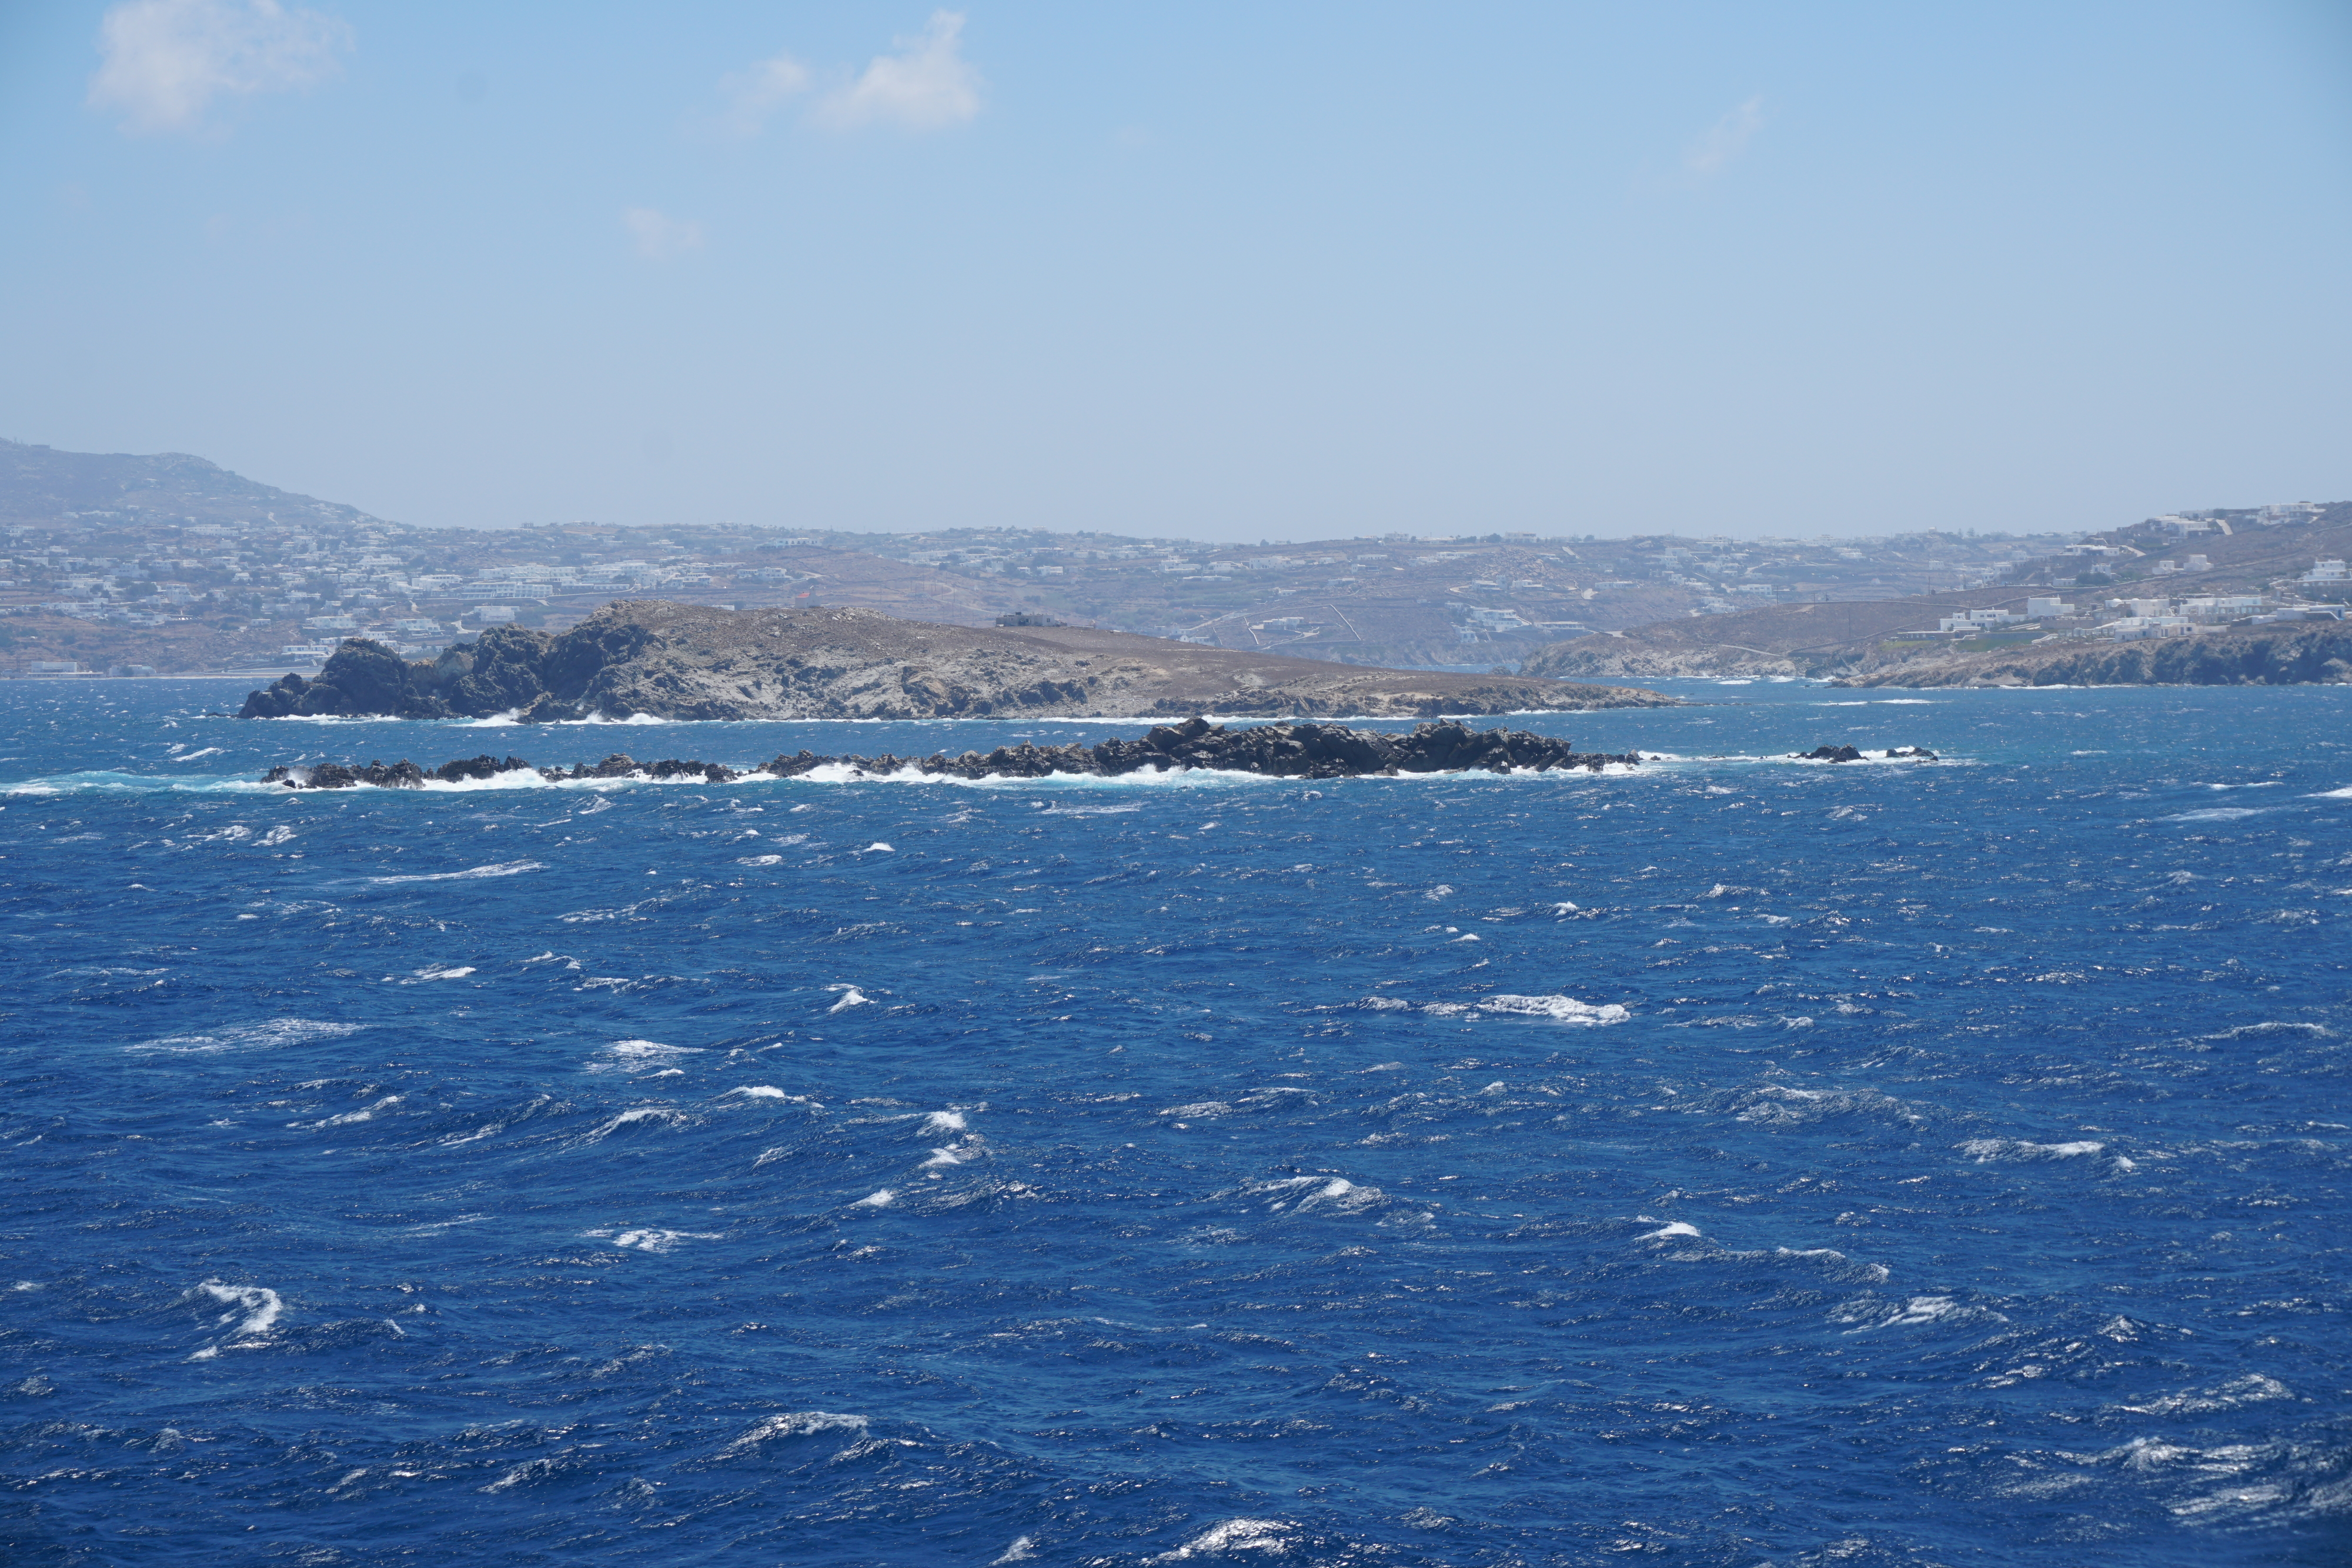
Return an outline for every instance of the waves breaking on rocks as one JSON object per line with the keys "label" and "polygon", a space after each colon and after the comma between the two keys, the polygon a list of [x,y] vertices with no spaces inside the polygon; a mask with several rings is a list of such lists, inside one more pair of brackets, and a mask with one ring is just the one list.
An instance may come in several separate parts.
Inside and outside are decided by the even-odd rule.
{"label": "waves breaking on rocks", "polygon": [[1310,779],[1472,771],[1501,774],[1637,766],[1641,753],[1579,753],[1567,739],[1496,727],[1477,732],[1456,721],[1423,723],[1403,735],[1316,722],[1228,727],[1196,717],[1181,724],[1156,727],[1138,739],[1039,747],[1031,744],[922,757],[820,755],[804,749],[747,770],[693,758],[640,762],[621,752],[572,768],[540,768],[520,757],[483,755],[425,769],[410,761],[285,765],[271,768],[261,781],[294,789],[423,788],[429,782],[457,783],[530,771],[551,783],[597,779],[703,779],[719,784],[755,775],[796,779],[830,767],[877,777],[912,773],[971,779],[1076,775],[1104,777],[1207,769]]}

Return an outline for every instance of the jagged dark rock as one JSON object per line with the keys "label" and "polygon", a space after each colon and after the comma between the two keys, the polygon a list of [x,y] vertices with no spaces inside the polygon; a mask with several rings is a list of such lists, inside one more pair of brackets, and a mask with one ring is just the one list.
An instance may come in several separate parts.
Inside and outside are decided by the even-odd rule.
{"label": "jagged dark rock", "polygon": [[[803,749],[751,770],[780,778],[802,777],[820,767],[839,764],[873,776],[906,770],[965,778],[1042,778],[1056,774],[1117,776],[1139,772],[1214,768],[1286,778],[1315,779],[1444,772],[1585,769],[1597,772],[1609,764],[1638,766],[1641,754],[1578,753],[1563,739],[1496,728],[1477,732],[1456,721],[1425,723],[1402,735],[1313,722],[1228,728],[1196,717],[1179,725],[1156,727],[1140,738],[1043,748],[1028,745],[923,758],[821,756]],[[272,768],[262,781],[296,789],[342,788],[361,783],[419,789],[428,778],[446,782],[531,769],[549,780],[698,778],[721,784],[748,776],[721,763],[672,759],[644,763],[617,752],[597,763],[537,769],[522,758],[481,757],[449,762],[427,774],[410,762],[359,768],[334,763]]]}
{"label": "jagged dark rock", "polygon": [[290,674],[247,697],[240,717],[377,715],[421,719],[511,714],[527,722],[649,716],[675,719],[894,718],[1072,716],[1413,716],[1667,706],[1675,700],[1643,691],[1507,676],[1387,670],[1232,651],[1112,632],[1036,623],[980,628],[904,621],[867,610],[731,611],[656,601],[615,601],[562,634],[511,626],[493,628],[427,662],[405,663],[389,646],[362,638],[344,641],[314,678]]}
{"label": "jagged dark rock", "polygon": [[1229,727],[1195,717],[1179,725],[1156,727],[1140,738],[1045,748],[1028,745],[916,758],[816,756],[806,751],[773,758],[763,770],[779,777],[798,777],[828,763],[846,764],[867,773],[891,773],[910,768],[924,774],[973,778],[1036,778],[1057,774],[1116,776],[1148,770],[1223,769],[1278,777],[1317,779],[1445,771],[1585,768],[1596,771],[1609,763],[1639,764],[1639,754],[1582,754],[1562,739],[1497,728],[1475,732],[1457,721],[1424,723],[1404,736],[1314,722]]}
{"label": "jagged dark rock", "polygon": [[544,770],[551,779],[604,779],[644,777],[660,779],[698,776],[715,783],[730,781],[742,776],[739,771],[720,764],[691,760],[666,759],[649,763],[639,763],[624,753],[613,753],[597,764],[578,764],[567,774],[560,769]]}
{"label": "jagged dark rock", "polygon": [[508,772],[533,770],[532,765],[524,759],[510,755],[502,759],[482,753],[472,758],[448,761],[433,771],[430,777],[444,782],[455,782],[464,779],[488,779]]}
{"label": "jagged dark rock", "polygon": [[374,760],[362,766],[325,762],[311,766],[277,766],[268,771],[261,782],[279,784],[290,789],[347,789],[363,783],[381,788],[421,789],[428,776],[414,763],[405,759],[389,766]]}

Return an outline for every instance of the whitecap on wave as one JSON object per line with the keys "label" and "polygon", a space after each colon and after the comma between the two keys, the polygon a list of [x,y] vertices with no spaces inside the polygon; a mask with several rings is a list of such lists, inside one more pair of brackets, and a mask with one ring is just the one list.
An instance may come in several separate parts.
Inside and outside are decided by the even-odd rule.
{"label": "whitecap on wave", "polygon": [[[1561,994],[1529,996],[1498,992],[1474,1002],[1433,1002],[1420,1005],[1420,1010],[1433,1016],[1475,1019],[1485,1014],[1541,1018],[1579,1026],[1601,1026],[1625,1022],[1631,1012],[1621,1004],[1591,1004]],[[1391,998],[1370,998],[1359,1005],[1376,1010],[1386,1010],[1397,1005]]]}
{"label": "whitecap on wave", "polygon": [[613,1042],[602,1049],[607,1061],[587,1062],[585,1070],[592,1072],[618,1071],[635,1073],[670,1069],[682,1058],[703,1052],[703,1048],[671,1045],[648,1040],[630,1039]]}
{"label": "whitecap on wave", "polygon": [[311,1040],[338,1039],[362,1030],[366,1025],[279,1018],[209,1031],[162,1037],[123,1048],[129,1052],[153,1054],[208,1054],[244,1049],[262,1049],[301,1044]]}
{"label": "whitecap on wave", "polygon": [[748,1428],[720,1451],[722,1457],[742,1453],[776,1439],[838,1432],[863,1435],[869,1429],[869,1418],[864,1416],[821,1411],[796,1411],[767,1416]]}
{"label": "whitecap on wave", "polygon": [[612,1228],[593,1229],[581,1233],[587,1239],[610,1240],[615,1248],[639,1250],[650,1253],[663,1253],[672,1249],[683,1239],[721,1239],[721,1233],[693,1232],[664,1228],[643,1228],[615,1230]]}
{"label": "whitecap on wave", "polygon": [[1631,1016],[1627,1009],[1620,1004],[1589,1004],[1563,995],[1528,996],[1495,993],[1479,1004],[1486,1011],[1550,1019],[1559,1022],[1598,1026],[1623,1022]]}
{"label": "whitecap on wave", "polygon": [[1966,1303],[1948,1295],[1915,1295],[1896,1303],[1872,1295],[1844,1303],[1831,1312],[1830,1322],[1850,1325],[1844,1332],[1853,1334],[1885,1330],[1938,1324],[1961,1324],[1976,1322],[2009,1322],[2003,1314],[1990,1309]]}
{"label": "whitecap on wave", "polygon": [[229,1284],[217,1280],[208,1280],[189,1292],[188,1299],[206,1297],[231,1309],[218,1316],[215,1326],[230,1331],[223,1339],[196,1351],[189,1359],[203,1360],[215,1358],[223,1349],[248,1349],[264,1344],[286,1306],[277,1291],[259,1286]]}
{"label": "whitecap on wave", "polygon": [[595,1144],[626,1128],[644,1125],[676,1127],[687,1125],[692,1119],[686,1113],[671,1107],[650,1106],[635,1108],[617,1113],[581,1138],[582,1144]]}
{"label": "whitecap on wave", "polygon": [[2086,1140],[2042,1144],[2021,1140],[1985,1138],[1969,1140],[1958,1145],[1958,1150],[1981,1164],[1994,1161],[2028,1162],[2080,1157],[2100,1154],[2105,1146],[2102,1142]]}
{"label": "whitecap on wave", "polygon": [[545,869],[544,862],[527,860],[488,864],[439,873],[415,873],[374,876],[363,879],[372,884],[383,885],[499,878]]}
{"label": "whitecap on wave", "polygon": [[1281,1520],[1234,1518],[1216,1525],[1174,1549],[1145,1560],[1152,1563],[1173,1563],[1207,1556],[1221,1556],[1242,1552],[1273,1556],[1287,1554],[1297,1526]]}
{"label": "whitecap on wave", "polygon": [[1242,1189],[1250,1196],[1270,1198],[1268,1212],[1278,1212],[1353,1214],[1375,1207],[1389,1201],[1383,1189],[1334,1176],[1307,1176],[1250,1182]]}
{"label": "whitecap on wave", "polygon": [[2239,1408],[2244,1406],[2295,1398],[2294,1391],[2279,1380],[2261,1374],[2248,1374],[2210,1387],[2164,1396],[2145,1403],[2117,1405],[2116,1409],[2137,1415],[2154,1416],[2201,1415]]}

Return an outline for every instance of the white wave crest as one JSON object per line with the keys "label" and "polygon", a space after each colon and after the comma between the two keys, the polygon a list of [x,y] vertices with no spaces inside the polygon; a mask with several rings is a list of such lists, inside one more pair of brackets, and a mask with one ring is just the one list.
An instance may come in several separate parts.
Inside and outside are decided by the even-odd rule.
{"label": "white wave crest", "polygon": [[1221,1522],[1175,1549],[1145,1560],[1152,1563],[1186,1562],[1196,1557],[1249,1552],[1273,1555],[1286,1554],[1292,1542],[1288,1533],[1297,1528],[1286,1521],[1238,1518]]}
{"label": "white wave crest", "polygon": [[1983,1321],[2004,1322],[2009,1320],[2002,1314],[1986,1308],[1969,1305],[1947,1295],[1916,1295],[1898,1304],[1870,1296],[1843,1305],[1831,1313],[1832,1322],[1855,1325],[1844,1331],[1851,1335],[1885,1329]]}
{"label": "white wave crest", "polygon": [[[720,1233],[706,1233],[647,1228],[624,1230],[610,1236],[614,1246],[622,1249],[632,1249],[652,1253],[667,1252],[683,1239],[720,1239]],[[589,1236],[600,1239],[606,1233],[589,1232]]]}
{"label": "white wave crest", "polygon": [[760,1420],[720,1451],[722,1456],[739,1453],[776,1438],[806,1436],[836,1431],[864,1434],[870,1425],[868,1416],[820,1411],[785,1412]]}
{"label": "white wave crest", "polygon": [[1549,1018],[1563,1023],[1595,1026],[1621,1023],[1631,1018],[1628,1009],[1620,1004],[1591,1005],[1562,995],[1528,996],[1497,993],[1486,998],[1477,1006],[1486,1011]]}
{"label": "white wave crest", "polygon": [[618,1113],[584,1136],[582,1143],[592,1144],[601,1141],[625,1127],[650,1124],[672,1127],[686,1125],[690,1119],[684,1112],[667,1107],[639,1107]]}
{"label": "white wave crest", "polygon": [[223,1315],[218,1321],[224,1326],[237,1317],[237,1310],[245,1313],[234,1331],[240,1335],[259,1336],[268,1334],[285,1308],[282,1300],[277,1291],[262,1287],[228,1285],[215,1280],[204,1282],[197,1289],[215,1301],[237,1309]]}
{"label": "white wave crest", "polygon": [[1255,1196],[1274,1197],[1268,1207],[1273,1212],[1287,1208],[1301,1214],[1310,1209],[1344,1214],[1360,1212],[1389,1201],[1384,1190],[1334,1176],[1304,1176],[1247,1184],[1246,1190]]}
{"label": "white wave crest", "polygon": [[284,1301],[276,1291],[254,1285],[233,1285],[209,1279],[189,1292],[190,1299],[205,1295],[232,1309],[219,1316],[215,1326],[229,1330],[225,1340],[200,1348],[188,1358],[193,1361],[216,1358],[223,1349],[248,1349],[263,1345],[284,1310]]}
{"label": "white wave crest", "polygon": [[509,876],[545,869],[544,863],[534,861],[518,861],[474,867],[459,871],[438,873],[397,874],[364,878],[371,884],[383,885],[485,879]]}
{"label": "white wave crest", "polygon": [[1980,1164],[1994,1161],[2020,1162],[2079,1157],[2099,1154],[2105,1149],[2105,1143],[2088,1140],[2060,1143],[2040,1144],[2020,1140],[1990,1138],[1969,1140],[1956,1146]]}
{"label": "white wave crest", "polygon": [[671,1071],[679,1059],[688,1055],[703,1053],[703,1048],[676,1046],[648,1040],[630,1039],[614,1042],[602,1049],[611,1061],[586,1064],[586,1071],[593,1072],[622,1071],[635,1074],[655,1070]]}
{"label": "white wave crest", "polygon": [[2146,1404],[2116,1406],[2119,1410],[2139,1415],[2164,1416],[2205,1414],[2238,1408],[2248,1405],[2295,1398],[2293,1390],[2278,1380],[2260,1374],[2248,1374],[2211,1387],[2161,1396]]}
{"label": "white wave crest", "polygon": [[163,1037],[123,1048],[127,1052],[147,1054],[208,1054],[245,1049],[290,1046],[316,1040],[338,1039],[359,1031],[369,1026],[283,1018],[228,1028],[215,1031]]}

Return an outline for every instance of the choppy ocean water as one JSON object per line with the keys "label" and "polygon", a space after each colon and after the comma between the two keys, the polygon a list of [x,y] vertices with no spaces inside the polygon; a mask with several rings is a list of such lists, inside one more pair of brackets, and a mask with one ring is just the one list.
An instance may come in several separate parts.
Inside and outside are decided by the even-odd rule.
{"label": "choppy ocean water", "polygon": [[[751,764],[784,749],[919,752],[1138,731],[1111,724],[494,727],[221,719],[242,685],[20,682],[0,686],[0,1554],[12,1563],[1394,1563],[2323,1564],[2352,1555],[2347,1037],[2352,1037],[2352,690],[1843,693],[1801,685],[1677,686],[1708,706],[1514,722],[1675,759],[1617,777],[573,785],[294,794],[248,783],[272,762],[508,753],[565,765],[616,750]],[[1800,765],[1780,753],[1840,741],[1933,747],[1937,764]]]}

